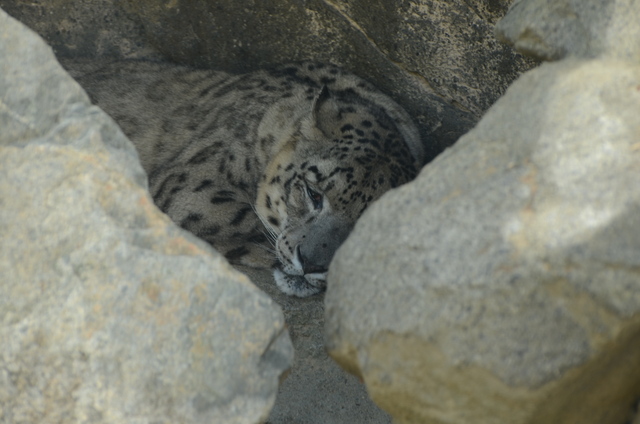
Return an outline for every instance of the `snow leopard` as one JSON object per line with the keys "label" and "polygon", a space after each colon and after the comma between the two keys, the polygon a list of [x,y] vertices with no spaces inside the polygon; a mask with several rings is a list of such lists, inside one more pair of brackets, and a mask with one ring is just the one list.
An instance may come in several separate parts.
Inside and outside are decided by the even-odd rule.
{"label": "snow leopard", "polygon": [[239,74],[140,60],[103,60],[65,60],[63,64],[89,95],[92,101],[112,117],[136,147],[142,165],[147,174],[150,192],[157,207],[181,227],[207,242],[224,255],[230,263],[271,269],[278,288],[288,295],[306,297],[325,291],[330,261],[367,207],[387,191],[413,179],[422,165],[424,150],[418,130],[407,112],[393,100],[365,80],[334,65],[309,61]]}

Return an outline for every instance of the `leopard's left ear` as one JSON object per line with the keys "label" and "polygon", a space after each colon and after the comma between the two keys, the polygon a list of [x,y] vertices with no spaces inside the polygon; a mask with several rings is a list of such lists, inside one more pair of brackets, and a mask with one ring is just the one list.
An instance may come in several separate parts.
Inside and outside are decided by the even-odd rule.
{"label": "leopard's left ear", "polygon": [[331,130],[331,123],[335,121],[336,116],[339,112],[338,107],[334,100],[330,91],[326,85],[323,85],[319,92],[315,97],[312,104],[311,109],[310,129],[313,131],[318,131],[326,137],[332,137]]}

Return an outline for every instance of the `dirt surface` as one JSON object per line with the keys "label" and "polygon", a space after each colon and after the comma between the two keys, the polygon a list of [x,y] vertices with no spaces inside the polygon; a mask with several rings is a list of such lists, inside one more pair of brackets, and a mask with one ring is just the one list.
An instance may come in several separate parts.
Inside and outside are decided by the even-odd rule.
{"label": "dirt surface", "polygon": [[324,348],[323,330],[324,324],[324,294],[302,299],[288,296],[278,290],[270,272],[244,268],[239,269],[249,276],[256,285],[268,294],[282,307],[289,332],[294,345],[295,355],[293,367],[279,389],[275,405],[266,424],[384,424],[392,423],[390,417],[373,403],[368,396],[364,385],[354,376],[342,370],[327,354]]}

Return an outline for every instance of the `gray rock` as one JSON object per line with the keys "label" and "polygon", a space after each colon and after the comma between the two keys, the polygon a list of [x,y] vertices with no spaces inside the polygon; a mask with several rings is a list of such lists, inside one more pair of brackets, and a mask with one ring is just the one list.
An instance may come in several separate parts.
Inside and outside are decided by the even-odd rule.
{"label": "gray rock", "polygon": [[374,401],[394,417],[394,422],[472,423],[622,423],[640,392],[640,221],[640,66],[621,62],[567,60],[545,65],[521,76],[472,131],[425,168],[415,182],[390,192],[366,212],[331,264],[326,302],[326,337],[330,354],[346,368],[362,376]]}
{"label": "gray rock", "polygon": [[0,422],[13,423],[131,422],[142,423],[258,423],[265,419],[274,403],[279,377],[292,361],[292,348],[280,308],[204,243],[174,226],[153,204],[146,191],[146,180],[133,147],[107,115],[90,105],[84,92],[58,65],[50,49],[35,34],[0,11],[0,249]]}
{"label": "gray rock", "polygon": [[637,29],[640,15],[640,3],[636,0],[519,0],[514,3],[508,13],[496,26],[496,35],[498,39],[514,46],[519,52],[544,60],[557,60],[567,57],[593,58],[598,56],[640,62],[640,33]]}

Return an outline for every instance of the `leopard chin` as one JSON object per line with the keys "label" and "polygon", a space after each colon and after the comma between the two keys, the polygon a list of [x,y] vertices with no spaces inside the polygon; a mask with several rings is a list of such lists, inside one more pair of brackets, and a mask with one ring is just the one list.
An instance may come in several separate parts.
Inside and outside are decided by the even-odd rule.
{"label": "leopard chin", "polygon": [[323,279],[316,279],[312,275],[310,279],[306,276],[286,274],[281,269],[275,268],[273,272],[274,279],[278,288],[284,293],[291,296],[302,297],[306,297],[325,292],[327,287],[326,282],[326,273]]}

